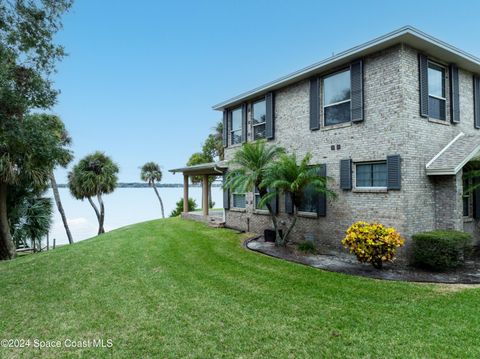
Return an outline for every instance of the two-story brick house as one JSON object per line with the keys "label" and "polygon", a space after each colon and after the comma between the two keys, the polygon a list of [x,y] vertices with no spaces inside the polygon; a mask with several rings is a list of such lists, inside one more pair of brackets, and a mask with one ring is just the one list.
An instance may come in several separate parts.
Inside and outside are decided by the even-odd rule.
{"label": "two-story brick house", "polygon": [[[330,179],[328,187],[338,192],[338,198],[331,200],[307,193],[293,237],[298,240],[306,235],[315,237],[320,243],[320,249],[338,250],[346,229],[357,220],[376,221],[395,228],[408,238],[415,232],[437,229],[457,229],[475,233],[480,211],[475,210],[480,203],[475,194],[464,193],[463,170],[474,165],[474,158],[480,150],[480,67],[479,59],[411,27],[405,27],[214,106],[215,110],[223,111],[225,158],[227,162],[243,142],[266,138],[269,143],[281,146],[301,157],[309,151],[312,155],[312,164],[322,165]],[[267,212],[257,208],[254,190],[248,193],[226,193],[224,202],[226,226],[260,233],[271,226]],[[281,220],[289,222],[291,210],[288,198],[278,198],[276,206]]]}

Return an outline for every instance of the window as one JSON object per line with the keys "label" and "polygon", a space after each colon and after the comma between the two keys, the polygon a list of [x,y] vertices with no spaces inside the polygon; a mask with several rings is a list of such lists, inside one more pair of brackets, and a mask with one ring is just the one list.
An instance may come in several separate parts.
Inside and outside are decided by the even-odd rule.
{"label": "window", "polygon": [[467,190],[470,188],[471,183],[468,179],[464,179],[463,182],[463,192],[462,196],[463,208],[463,216],[466,217],[470,217],[471,213],[470,214],[471,192]]}
{"label": "window", "polygon": [[298,210],[302,212],[310,212],[317,213],[318,203],[318,192],[314,190],[315,189],[311,186],[307,186],[304,191],[300,206],[299,206]]}
{"label": "window", "polygon": [[445,68],[429,61],[428,66],[428,77],[429,107],[429,116],[436,119],[442,120],[446,120],[446,109],[445,86]]}
{"label": "window", "polygon": [[351,120],[351,114],[350,107],[351,97],[350,88],[351,84],[350,75],[350,70],[346,70],[329,76],[323,79],[323,108],[324,122],[325,126],[338,124],[348,122]]}
{"label": "window", "polygon": [[245,193],[233,193],[232,196],[232,204],[234,208],[246,208],[246,200]]}
{"label": "window", "polygon": [[[317,190],[312,186],[306,186],[304,190],[300,205],[299,206],[298,210],[302,212],[310,212],[317,213],[318,211],[319,198],[319,194]],[[321,167],[317,166],[314,166],[317,171],[319,171]]]}
{"label": "window", "polygon": [[356,164],[356,187],[387,187],[387,166],[386,162],[375,162],[377,163],[372,163]]}
{"label": "window", "polygon": [[254,140],[261,139],[265,138],[265,132],[266,110],[266,103],[265,98],[252,104],[252,112],[253,134]]}
{"label": "window", "polygon": [[262,210],[268,210],[266,206],[266,205],[259,207],[259,205],[258,205],[261,199],[260,196],[258,189],[255,189],[255,209]]}
{"label": "window", "polygon": [[241,107],[238,108],[231,111],[231,144],[238,144],[242,142],[242,111]]}

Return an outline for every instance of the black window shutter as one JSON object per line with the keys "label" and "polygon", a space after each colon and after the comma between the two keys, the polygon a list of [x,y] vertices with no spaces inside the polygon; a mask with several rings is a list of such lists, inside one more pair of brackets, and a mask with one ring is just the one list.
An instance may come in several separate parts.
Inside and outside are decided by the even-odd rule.
{"label": "black window shutter", "polygon": [[480,78],[476,76],[474,78],[474,127],[478,129],[480,128]]}
{"label": "black window shutter", "polygon": [[345,159],[340,161],[340,188],[345,190],[349,190],[352,189],[352,160],[350,159]]}
{"label": "black window shutter", "polygon": [[[327,203],[326,199],[326,195],[322,193],[318,193],[318,199],[317,212],[318,216],[325,217],[327,208],[326,207]],[[327,173],[326,166],[326,164],[323,164],[319,166],[319,175],[323,177],[326,177]]]}
{"label": "black window shutter", "polygon": [[392,155],[387,157],[387,189],[392,190],[400,190],[401,186],[401,160],[400,155]]}
{"label": "black window shutter", "polygon": [[[223,208],[225,209],[229,209],[230,207],[230,193],[229,189],[225,188],[223,188]],[[226,181],[226,176],[224,173],[223,178],[223,183],[227,182]]]}
{"label": "black window shutter", "polygon": [[270,202],[270,203],[273,213],[278,214],[278,193]]}
{"label": "black window shutter", "polygon": [[288,192],[285,192],[285,212],[288,214],[293,214],[293,202],[291,196],[292,195]]}
{"label": "black window shutter", "polygon": [[223,113],[223,147],[227,147],[228,145],[228,110],[224,110]]}
{"label": "black window shutter", "polygon": [[358,60],[350,64],[351,84],[351,118],[352,122],[360,122],[364,120],[363,111],[363,64],[362,60]]}
{"label": "black window shutter", "polygon": [[310,79],[310,130],[318,130],[320,127],[319,104],[319,79],[318,77]]}
{"label": "black window shutter", "polygon": [[247,104],[243,103],[245,104],[242,104],[242,142],[246,142],[247,140]]}
{"label": "black window shutter", "polygon": [[273,92],[269,92],[266,96],[266,109],[265,130],[265,134],[267,139],[273,139],[274,137],[274,96]]}
{"label": "black window shutter", "polygon": [[451,115],[451,123],[460,123],[460,107],[459,84],[459,72],[458,67],[454,64],[450,64],[450,83]]}
{"label": "black window shutter", "polygon": [[419,54],[419,75],[420,109],[420,115],[423,117],[429,117],[428,106],[429,97],[428,94],[428,60],[426,56],[422,54]]}

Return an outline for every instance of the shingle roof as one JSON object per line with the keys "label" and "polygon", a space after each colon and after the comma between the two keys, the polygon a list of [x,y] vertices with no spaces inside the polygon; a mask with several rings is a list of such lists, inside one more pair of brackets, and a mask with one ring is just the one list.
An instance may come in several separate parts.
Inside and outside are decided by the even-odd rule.
{"label": "shingle roof", "polygon": [[455,138],[427,163],[426,170],[427,175],[455,175],[469,161],[480,154],[480,140],[477,136],[467,135],[461,133],[455,137]]}
{"label": "shingle roof", "polygon": [[183,173],[189,175],[215,175],[220,176],[224,172],[225,172],[228,167],[228,163],[225,161],[221,161],[217,162],[214,162],[196,165],[188,166],[180,168],[174,169],[169,170],[169,172],[176,173]]}

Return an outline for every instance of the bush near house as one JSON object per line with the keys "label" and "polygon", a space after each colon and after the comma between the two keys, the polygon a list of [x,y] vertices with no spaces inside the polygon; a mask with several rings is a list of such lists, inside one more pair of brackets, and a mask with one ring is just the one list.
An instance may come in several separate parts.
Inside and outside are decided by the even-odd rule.
{"label": "bush near house", "polygon": [[307,240],[298,244],[297,248],[299,249],[297,250],[307,253],[312,253],[312,254],[316,253],[316,247],[314,242],[312,241]]}
{"label": "bush near house", "polygon": [[[182,198],[176,202],[176,204],[175,209],[171,212],[170,217],[176,217],[180,215],[183,211],[183,198]],[[189,212],[191,211],[195,211],[197,208],[197,204],[195,200],[191,198],[189,198],[188,201],[188,208]]]}
{"label": "bush near house", "polygon": [[464,264],[465,256],[471,249],[471,235],[465,232],[450,230],[439,230],[434,231],[418,233],[412,236],[413,243],[412,258],[412,264],[416,266],[436,270],[443,270],[455,268]]}
{"label": "bush near house", "polygon": [[381,269],[384,262],[392,262],[395,256],[397,248],[404,245],[404,240],[394,228],[388,228],[378,223],[370,223],[359,221],[350,226],[346,233],[346,237],[342,241],[343,246],[350,250],[350,253],[354,253],[359,261],[363,263],[371,263],[376,269]]}

